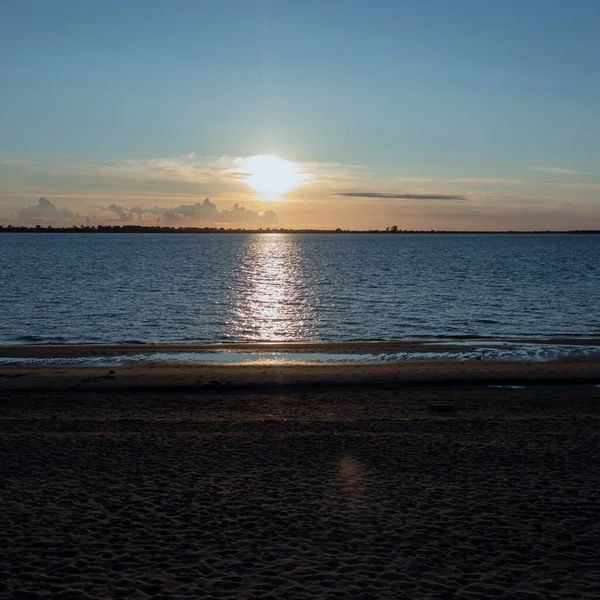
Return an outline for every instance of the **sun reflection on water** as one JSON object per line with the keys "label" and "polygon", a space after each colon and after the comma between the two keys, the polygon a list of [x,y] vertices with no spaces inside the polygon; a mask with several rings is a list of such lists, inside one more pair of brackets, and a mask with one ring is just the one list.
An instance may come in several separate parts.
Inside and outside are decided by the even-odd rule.
{"label": "sun reflection on water", "polygon": [[316,313],[310,302],[310,292],[304,289],[300,252],[293,236],[282,234],[257,234],[250,239],[248,245],[243,249],[242,265],[236,303],[234,328],[246,339],[260,341],[277,341],[307,339],[316,321]]}

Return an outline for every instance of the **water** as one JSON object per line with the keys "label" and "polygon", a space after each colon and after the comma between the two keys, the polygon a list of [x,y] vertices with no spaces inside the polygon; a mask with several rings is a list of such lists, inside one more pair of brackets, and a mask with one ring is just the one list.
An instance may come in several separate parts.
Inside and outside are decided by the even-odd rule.
{"label": "water", "polygon": [[498,336],[550,336],[560,334],[600,335],[600,235],[327,235],[45,234],[5,234],[0,234],[0,344],[35,343],[216,342],[232,341],[397,339],[463,335]]}
{"label": "water", "polygon": [[446,351],[427,351],[425,344],[422,349],[402,352],[369,353],[285,352],[272,352],[264,351],[246,352],[242,351],[232,352],[216,350],[209,352],[145,352],[137,354],[55,357],[12,357],[0,356],[0,366],[18,366],[53,367],[70,366],[108,367],[135,365],[140,363],[213,364],[252,364],[269,365],[292,364],[296,365],[317,364],[376,364],[415,361],[460,361],[483,360],[548,361],[560,358],[577,357],[598,357],[600,350],[597,345],[557,344],[526,343],[507,343],[493,347],[475,344],[468,346],[450,348]]}

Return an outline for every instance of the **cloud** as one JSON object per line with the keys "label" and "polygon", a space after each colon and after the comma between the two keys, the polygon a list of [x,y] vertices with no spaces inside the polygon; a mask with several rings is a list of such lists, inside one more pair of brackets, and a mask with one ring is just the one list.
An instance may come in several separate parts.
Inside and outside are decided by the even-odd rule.
{"label": "cloud", "polygon": [[469,177],[452,178],[450,177],[395,177],[392,181],[399,184],[431,184],[436,185],[441,184],[448,185],[489,186],[510,186],[542,188],[571,191],[596,191],[600,190],[600,183],[567,182],[563,181],[549,181],[530,179],[477,178]]}
{"label": "cloud", "polygon": [[17,214],[20,221],[29,222],[36,221],[51,222],[62,221],[74,218],[78,216],[67,208],[57,208],[51,201],[41,196],[38,201],[38,204],[26,207],[17,211]]}
{"label": "cloud", "polygon": [[115,213],[121,221],[129,221],[133,220],[133,215],[136,211],[133,209],[129,210],[119,205],[114,204],[110,204],[110,205],[101,209],[102,211]]}
{"label": "cloud", "polygon": [[140,182],[152,182],[200,184],[223,182],[229,179],[234,180],[236,176],[234,170],[243,165],[244,157],[218,156],[196,156],[193,152],[185,155],[170,158],[128,159],[111,162],[88,163],[81,162],[48,163],[19,160],[8,160],[0,161],[0,165],[30,173],[39,173],[57,176],[81,177],[89,179]]}
{"label": "cloud", "polygon": [[467,196],[461,195],[439,194],[398,193],[363,192],[339,192],[332,195],[339,196],[361,198],[403,199],[422,200],[465,200]]}
{"label": "cloud", "polygon": [[572,175],[584,174],[580,171],[575,170],[554,166],[547,166],[545,167],[529,167],[530,170],[547,173],[555,174]]}
{"label": "cloud", "polygon": [[6,160],[0,161],[0,165],[1,164],[11,167],[28,167],[36,164],[35,163],[34,161],[26,160],[15,159],[13,160]]}
{"label": "cloud", "polygon": [[299,163],[301,171],[310,174],[310,181],[318,184],[339,182],[362,179],[366,177],[370,174],[370,170],[365,166],[343,163],[319,162],[308,162],[304,163]]}
{"label": "cloud", "polygon": [[[114,203],[101,207],[94,213],[89,213],[89,218],[97,223],[123,223],[156,224],[156,217],[160,217],[161,224],[167,226],[201,226],[236,227],[266,227],[278,222],[278,214],[272,210],[261,212],[247,208],[237,203],[227,208],[221,209],[207,197],[201,202],[171,206],[139,206],[127,207]],[[69,225],[76,219],[82,219],[81,215],[55,205],[42,196],[37,204],[17,210],[17,222],[23,224],[46,224]]]}
{"label": "cloud", "polygon": [[277,214],[271,210],[260,212],[245,208],[236,203],[230,208],[219,210],[216,204],[207,198],[203,201],[191,204],[182,204],[172,207],[148,207],[136,206],[130,209],[114,204],[102,208],[103,211],[116,214],[121,222],[129,222],[133,220],[135,215],[141,222],[144,214],[150,214],[162,217],[162,224],[171,226],[194,225],[215,226],[230,225],[269,225],[277,222]]}
{"label": "cloud", "polygon": [[[248,156],[229,156],[198,155],[191,153],[164,158],[136,159],[124,159],[111,162],[72,162],[50,163],[16,160],[0,161],[0,165],[30,173],[84,178],[88,182],[128,182],[136,184],[183,185],[196,186],[195,185],[227,187],[230,192],[236,190],[248,192],[248,187],[244,180],[250,175],[244,171]],[[332,183],[360,179],[368,173],[365,167],[357,165],[338,163],[294,161],[302,180],[302,185]]]}

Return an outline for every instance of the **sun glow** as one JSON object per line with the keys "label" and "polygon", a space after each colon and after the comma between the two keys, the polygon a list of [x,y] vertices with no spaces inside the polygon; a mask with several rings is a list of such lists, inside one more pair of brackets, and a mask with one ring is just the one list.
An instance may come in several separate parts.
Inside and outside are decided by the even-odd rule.
{"label": "sun glow", "polygon": [[245,161],[243,167],[240,169],[244,174],[243,180],[258,192],[264,195],[272,195],[277,196],[285,193],[296,187],[306,180],[306,175],[300,172],[298,165],[295,163],[275,156],[267,155],[249,156]]}

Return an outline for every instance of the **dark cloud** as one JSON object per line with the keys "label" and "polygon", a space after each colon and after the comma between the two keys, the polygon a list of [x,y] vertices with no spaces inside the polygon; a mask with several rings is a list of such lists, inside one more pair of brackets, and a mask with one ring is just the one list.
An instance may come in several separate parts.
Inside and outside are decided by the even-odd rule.
{"label": "dark cloud", "polygon": [[105,211],[112,212],[118,215],[121,221],[133,221],[134,215],[141,219],[143,214],[161,215],[163,225],[235,225],[267,225],[277,222],[277,214],[271,210],[262,213],[234,204],[231,208],[219,210],[216,204],[207,198],[202,202],[191,204],[183,204],[173,207],[163,208],[156,206],[151,208],[138,206],[129,209],[113,204],[102,209]]}
{"label": "dark cloud", "polygon": [[465,200],[467,196],[461,195],[439,194],[426,194],[404,193],[391,193],[369,192],[343,192],[332,194],[338,196],[364,198],[400,199],[431,200]]}
{"label": "dark cloud", "polygon": [[58,208],[50,201],[43,197],[38,200],[38,204],[26,207],[17,211],[18,216],[20,221],[30,222],[34,221],[53,222],[74,218],[79,216],[66,208]]}

